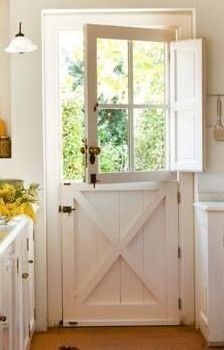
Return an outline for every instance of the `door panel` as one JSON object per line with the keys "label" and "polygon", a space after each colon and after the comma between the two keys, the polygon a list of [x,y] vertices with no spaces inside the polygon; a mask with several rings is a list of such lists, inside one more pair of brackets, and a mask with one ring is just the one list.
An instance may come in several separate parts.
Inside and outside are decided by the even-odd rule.
{"label": "door panel", "polygon": [[203,97],[204,92],[203,79],[203,48],[204,44],[202,39],[179,41],[171,42],[170,49],[170,58],[171,62],[170,67],[170,117],[171,147],[170,151],[171,157],[171,170],[198,172],[203,171]]}
{"label": "door panel", "polygon": [[137,324],[179,324],[178,300],[179,296],[178,247],[178,223],[177,182],[168,182],[160,185],[147,185],[144,190],[134,189],[134,185],[125,191],[122,187],[113,190],[101,187],[94,189],[88,185],[80,191],[77,184],[62,187],[62,197],[64,206],[73,203],[75,209],[74,214],[61,214],[62,234],[63,280],[63,325],[70,325],[70,322],[76,322],[80,325]]}

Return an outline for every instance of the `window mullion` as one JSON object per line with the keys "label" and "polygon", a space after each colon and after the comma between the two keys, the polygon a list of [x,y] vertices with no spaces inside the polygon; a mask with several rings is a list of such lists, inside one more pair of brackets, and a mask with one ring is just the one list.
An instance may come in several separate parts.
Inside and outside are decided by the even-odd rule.
{"label": "window mullion", "polygon": [[129,106],[128,111],[129,116],[128,120],[129,124],[129,171],[134,171],[134,131],[133,118],[134,120],[133,111],[133,90],[133,43],[132,41],[128,41],[128,102]]}
{"label": "window mullion", "polygon": [[99,104],[97,107],[97,109],[126,109],[130,108],[135,109],[143,109],[160,108],[168,108],[168,101],[167,103],[163,103],[157,104],[152,103],[134,104]]}

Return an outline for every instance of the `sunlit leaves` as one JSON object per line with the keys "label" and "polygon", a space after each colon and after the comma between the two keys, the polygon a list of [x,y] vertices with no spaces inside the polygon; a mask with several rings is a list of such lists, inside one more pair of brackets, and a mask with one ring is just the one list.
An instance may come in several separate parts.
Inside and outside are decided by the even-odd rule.
{"label": "sunlit leaves", "polygon": [[135,41],[133,44],[133,66],[134,88],[134,102],[142,104],[145,103],[163,104],[165,96],[165,48],[164,43],[144,42],[139,42]]}
{"label": "sunlit leaves", "polygon": [[128,51],[127,41],[122,40],[102,39],[98,39],[97,42],[97,92],[98,100],[102,101],[105,103],[128,103]]}
{"label": "sunlit leaves", "polygon": [[82,140],[84,137],[84,117],[83,112],[82,105],[79,105],[77,101],[69,100],[63,103],[62,108],[63,113],[62,115],[63,119],[62,120],[63,132],[62,136],[63,140],[63,177],[66,179],[73,179],[81,181],[84,177],[84,161],[83,156],[80,152],[80,148],[82,147]]}
{"label": "sunlit leaves", "polygon": [[98,114],[98,137],[100,145],[102,152],[100,155],[100,172],[115,172],[128,171],[128,117],[127,110],[121,110],[119,109],[115,110],[112,109],[108,110],[100,110]]}
{"label": "sunlit leaves", "polygon": [[165,114],[163,109],[151,108],[153,109],[136,110],[134,116],[134,123],[135,127],[134,130],[135,136],[134,140],[135,150],[135,168],[137,171],[146,170],[160,170],[165,168],[165,151],[166,135]]}

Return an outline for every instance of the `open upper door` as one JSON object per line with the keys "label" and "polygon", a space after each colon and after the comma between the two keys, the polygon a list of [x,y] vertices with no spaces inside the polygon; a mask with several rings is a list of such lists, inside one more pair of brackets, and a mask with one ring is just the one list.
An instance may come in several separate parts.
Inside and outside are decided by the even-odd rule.
{"label": "open upper door", "polygon": [[[139,181],[147,181],[150,173],[158,171],[157,178],[161,177],[162,170],[167,170],[166,148],[166,120],[168,108],[168,102],[166,96],[168,61],[168,44],[177,37],[175,30],[155,29],[87,24],[84,27],[85,49],[85,99],[87,167],[87,181],[92,182],[93,176],[96,181],[101,183]],[[95,156],[90,155],[95,149]],[[158,142],[154,141],[156,136]]]}
{"label": "open upper door", "polygon": [[[85,104],[86,126],[86,174],[87,182],[100,183],[111,182],[148,181],[150,173],[156,173],[156,180],[161,179],[161,174],[166,171],[180,171],[203,172],[203,39],[179,41],[175,41],[176,35],[174,30],[164,30],[140,28],[97,25],[88,24],[84,26],[85,48]],[[144,57],[140,55],[141,50],[148,53]],[[141,74],[140,83],[136,83],[138,79],[138,74]],[[113,142],[115,134],[120,136]],[[170,86],[170,93],[167,93],[167,86]],[[170,67],[168,57],[170,47]],[[163,160],[158,164],[157,159]],[[145,141],[140,144],[139,139]],[[155,148],[158,143],[161,147]],[[156,66],[159,60],[160,66]],[[152,163],[148,162],[152,157]]]}
{"label": "open upper door", "polygon": [[170,120],[171,124],[170,129],[170,141],[171,169],[174,170],[195,172],[199,172],[203,171],[203,39],[197,39],[195,40],[190,40],[171,42],[170,47],[170,60],[171,64],[170,75]]}

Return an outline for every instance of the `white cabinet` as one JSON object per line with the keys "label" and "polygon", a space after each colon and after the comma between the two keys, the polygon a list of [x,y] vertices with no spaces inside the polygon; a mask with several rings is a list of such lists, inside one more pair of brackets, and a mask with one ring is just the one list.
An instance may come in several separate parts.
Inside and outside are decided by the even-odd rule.
{"label": "white cabinet", "polygon": [[29,273],[28,286],[29,306],[28,318],[30,338],[31,338],[34,333],[35,329],[36,310],[35,305],[35,282],[34,269],[35,265],[34,250],[34,232],[32,223],[30,221],[29,225],[28,234],[28,275]]}
{"label": "white cabinet", "polygon": [[13,284],[13,278],[12,251],[11,247],[6,250],[4,254],[0,258],[0,350],[14,350],[13,337],[14,330],[13,327],[13,290],[12,292]]}
{"label": "white cabinet", "polygon": [[201,202],[195,204],[196,210],[196,296],[196,321],[202,332],[210,345],[220,345],[224,344],[224,202]]}
{"label": "white cabinet", "polygon": [[34,269],[33,264],[34,266],[33,236],[33,232],[32,225],[28,223],[21,242],[21,253],[22,251],[21,261],[22,269],[21,267],[22,285],[22,304],[23,326],[23,349],[29,349],[31,337],[33,335],[35,324],[35,317],[34,294]]}
{"label": "white cabinet", "polygon": [[[34,285],[34,259],[33,226],[32,221],[24,217],[19,220],[13,225],[11,230],[5,240],[0,241],[0,350],[29,350],[31,338],[35,328]],[[4,250],[2,244],[7,247]],[[0,225],[0,230],[4,231]]]}

